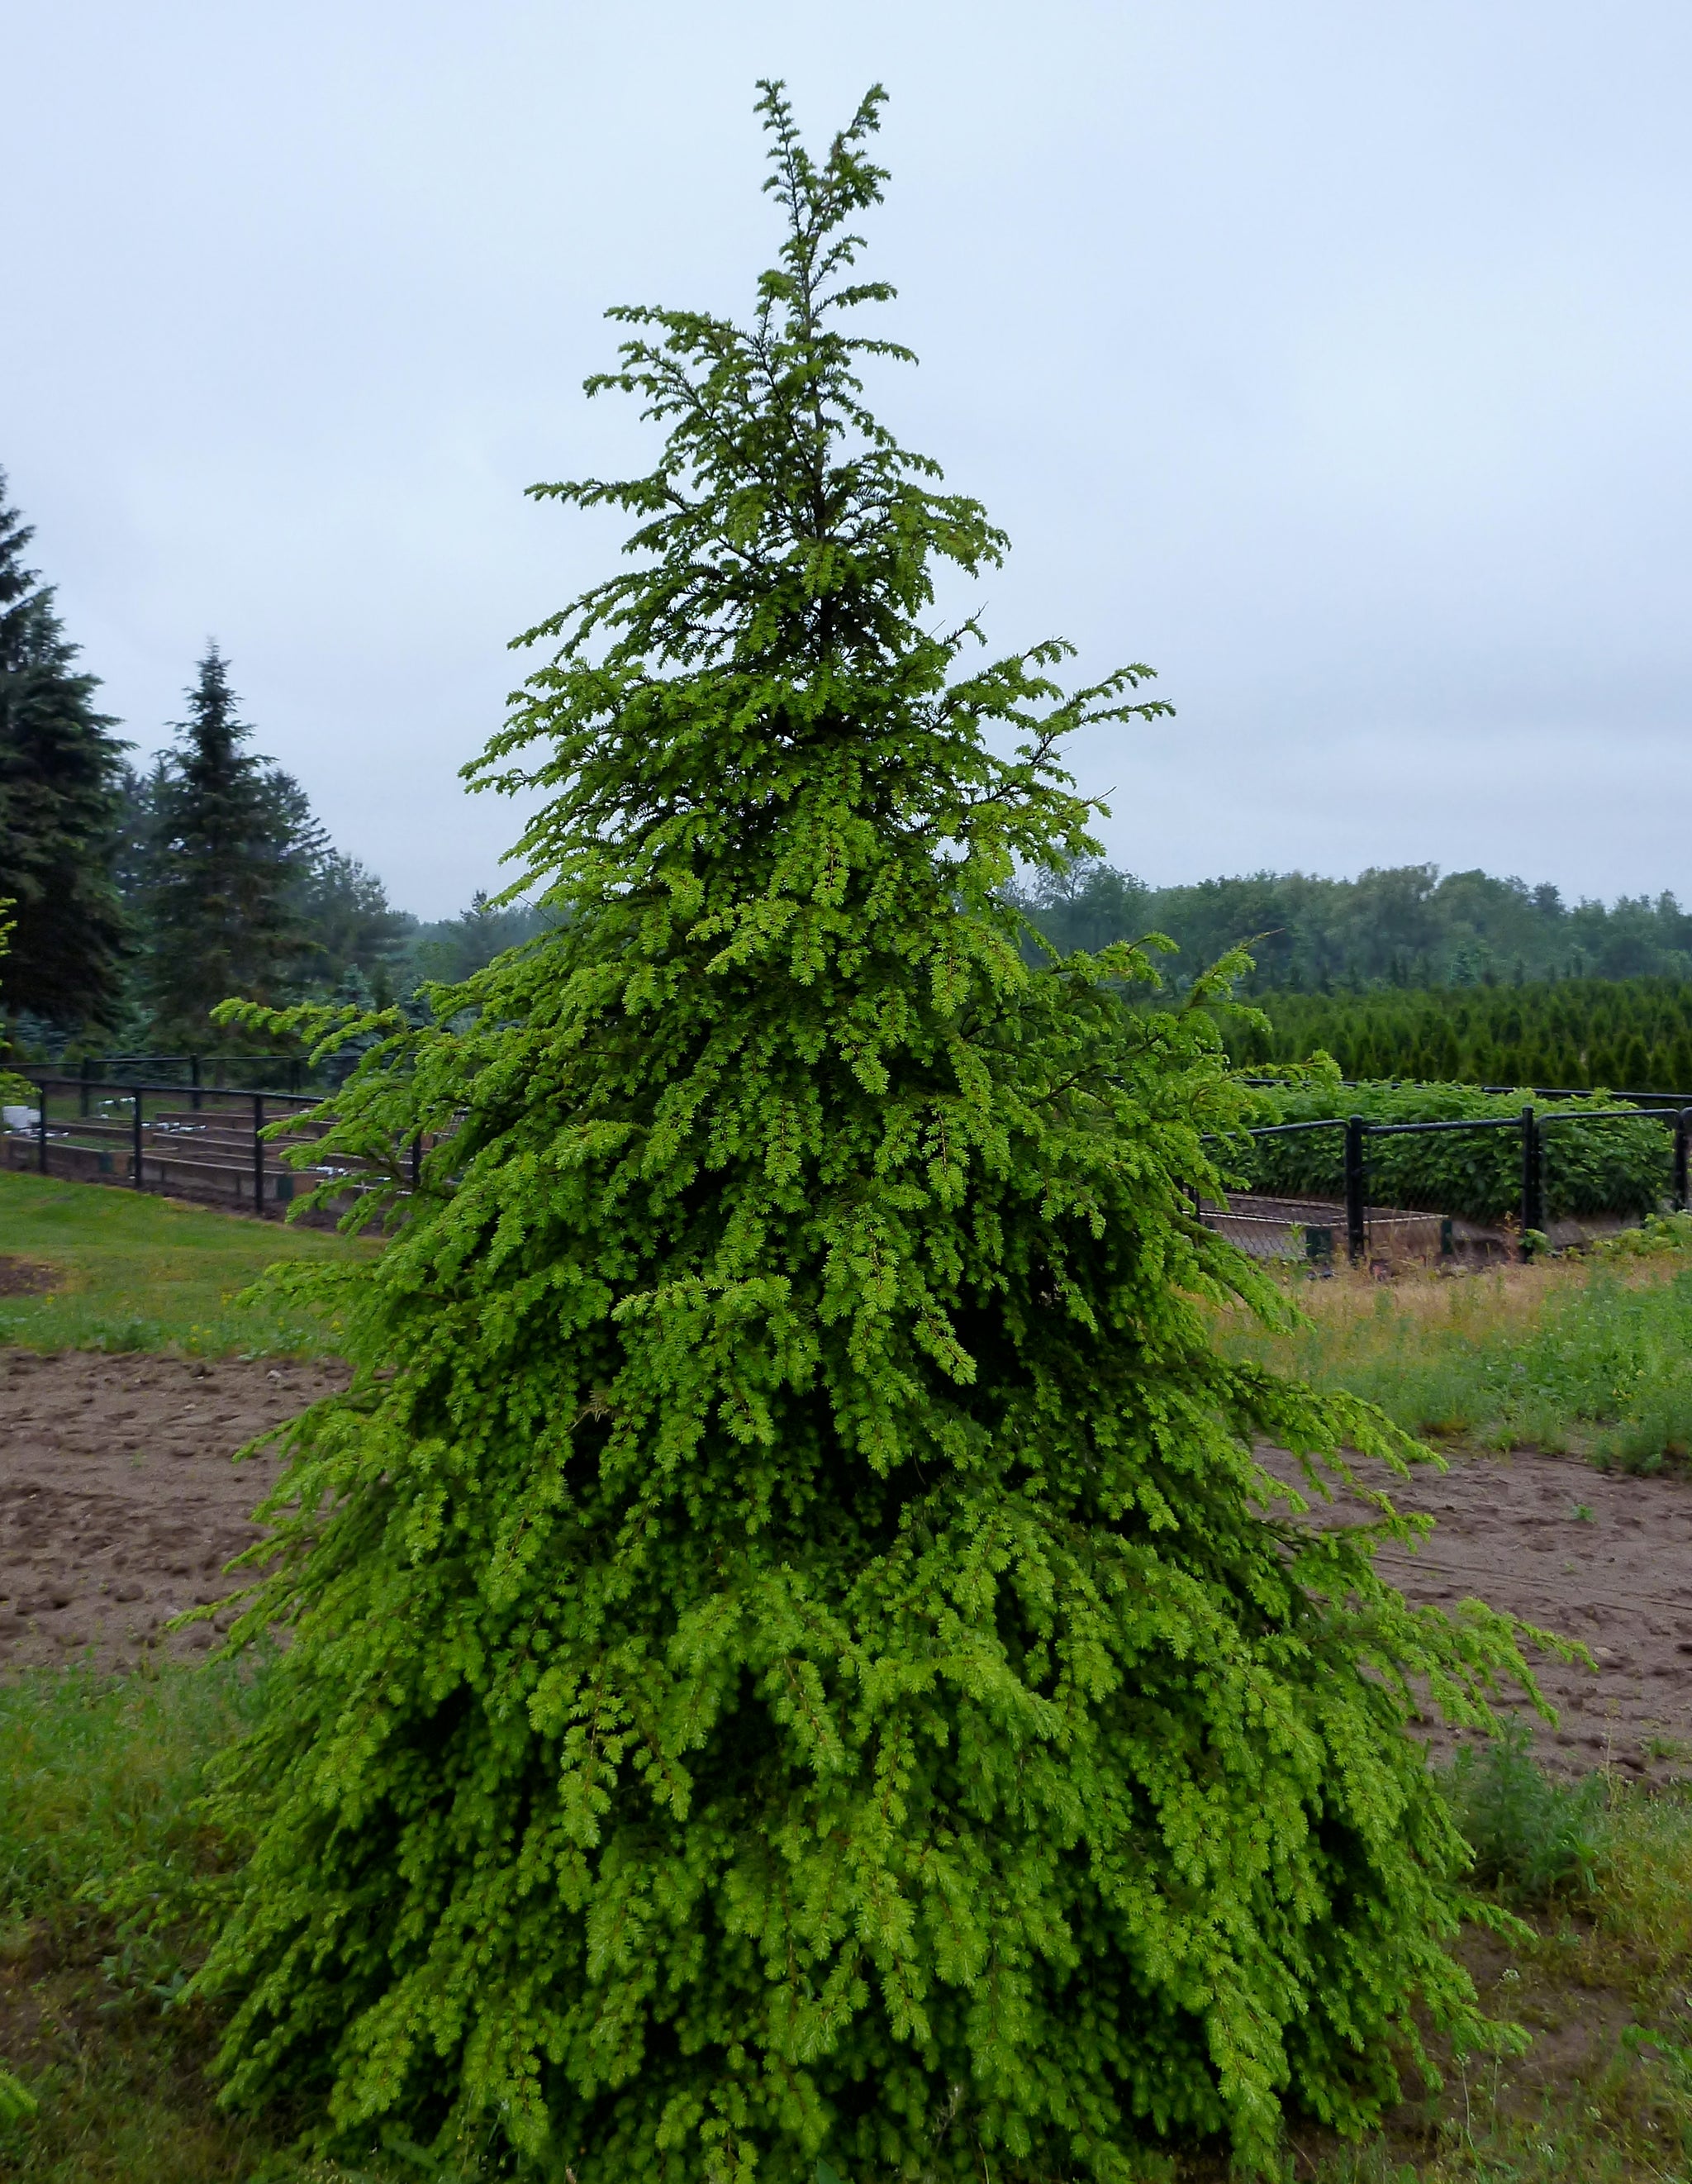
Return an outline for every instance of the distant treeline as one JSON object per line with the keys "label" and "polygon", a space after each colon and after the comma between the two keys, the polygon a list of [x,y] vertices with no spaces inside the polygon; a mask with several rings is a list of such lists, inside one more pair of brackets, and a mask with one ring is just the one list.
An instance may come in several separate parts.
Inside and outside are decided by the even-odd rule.
{"label": "distant treeline", "polygon": [[1019,891],[1017,900],[1051,942],[1064,953],[1159,930],[1177,942],[1180,951],[1166,966],[1177,988],[1239,942],[1249,942],[1256,966],[1248,991],[1315,994],[1374,989],[1483,988],[1550,980],[1692,979],[1692,916],[1671,894],[1567,904],[1556,886],[1492,877],[1478,870],[1441,875],[1434,865],[1367,870],[1353,881],[1266,872],[1155,889],[1104,862],[1087,862]]}
{"label": "distant treeline", "polygon": [[1349,1078],[1622,1090],[1692,1092],[1692,981],[1579,979],[1535,985],[1336,994],[1272,994],[1251,996],[1273,1025],[1268,1036],[1233,1022],[1225,1032],[1229,1053],[1241,1065],[1303,1060],[1319,1049],[1331,1054]]}

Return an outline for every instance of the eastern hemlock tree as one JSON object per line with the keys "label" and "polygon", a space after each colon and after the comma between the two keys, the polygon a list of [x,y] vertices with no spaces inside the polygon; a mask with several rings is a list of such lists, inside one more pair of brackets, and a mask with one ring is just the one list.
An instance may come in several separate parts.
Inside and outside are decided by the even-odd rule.
{"label": "eastern hemlock tree", "polygon": [[[341,1093],[326,1145],[391,1157],[427,1132],[422,1186],[381,1259],[327,1273],[357,1367],[354,1385],[290,1428],[275,1573],[259,1582],[237,1636],[289,1627],[265,1719],[224,1772],[225,1816],[253,1849],[198,1990],[231,1997],[227,2097],[304,2098],[342,2149],[393,2131],[454,2160],[596,2184],[814,2176],[1127,2179],[1148,2144],[1225,2132],[1248,2161],[1272,2148],[1286,2103],[1350,2131],[1376,2118],[1422,2015],[1475,2033],[1472,1992],[1447,1954],[1466,1856],[1407,1725],[1421,1680],[1462,1719],[1520,1662],[1501,1618],[1411,1610],[1374,1573],[1368,1530],[1306,1530],[1272,1503],[1255,1436],[1341,1468],[1340,1447],[1404,1448],[1366,1407],[1226,1362],[1210,1341],[1204,1299],[1275,1302],[1248,1262],[1188,1217],[1185,1186],[1215,1175],[1200,1139],[1246,1114],[1204,1010],[1128,1011],[1115,990],[1151,968],[1128,946],[1031,970],[1005,881],[1094,848],[1056,746],[1083,722],[1157,716],[1135,667],[1065,696],[1055,643],[988,663],[931,616],[937,563],[974,575],[1003,552],[1001,534],[869,415],[860,368],[904,351],[843,331],[840,314],[891,292],[854,275],[850,219],[879,198],[875,92],[818,164],[770,86],[761,105],[787,234],[747,330],[702,313],[630,309],[620,368],[588,383],[636,394],[669,435],[650,476],[536,489],[632,513],[637,564],[529,635],[552,649],[480,764],[481,780],[544,794],[520,853],[559,922],[437,1000],[438,1025],[389,1030]],[[252,1009],[260,1028],[333,1027]]]}
{"label": "eastern hemlock tree", "polygon": [[201,661],[175,743],[146,786],[141,904],[146,940],[139,983],[151,1014],[153,1039],[199,1047],[211,1039],[210,1011],[237,993],[276,1006],[298,994],[308,945],[300,900],[322,845],[298,783],[245,747],[253,732],[239,717],[225,660],[214,644]]}
{"label": "eastern hemlock tree", "polygon": [[65,639],[51,588],[22,560],[33,532],[7,503],[4,473],[0,471],[0,888],[15,904],[4,1006],[70,1031],[97,1031],[114,1022],[122,1007],[126,928],[112,871],[118,841],[125,745],[109,733],[115,722],[92,707],[99,679],[75,669],[79,648]]}

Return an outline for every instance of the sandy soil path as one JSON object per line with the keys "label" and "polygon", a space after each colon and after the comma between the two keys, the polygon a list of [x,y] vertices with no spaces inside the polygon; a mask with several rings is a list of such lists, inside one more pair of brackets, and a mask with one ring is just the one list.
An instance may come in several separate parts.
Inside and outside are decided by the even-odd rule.
{"label": "sandy soil path", "polygon": [[[1408,1482],[1394,1480],[1379,1465],[1360,1464],[1360,1478],[1386,1487],[1398,1507],[1432,1514],[1437,1528],[1418,1552],[1385,1549],[1378,1565],[1411,1600],[1448,1607],[1476,1597],[1534,1624],[1581,1641],[1592,1653],[1596,1670],[1530,1654],[1541,1689],[1561,1718],[1556,1732],[1534,1724],[1541,1758],[1561,1773],[1609,1764],[1632,1776],[1692,1777],[1692,1479],[1600,1473],[1578,1458],[1518,1451],[1508,1456],[1453,1455],[1444,1473],[1419,1467]],[[1367,1512],[1338,1503],[1323,1513],[1323,1521],[1350,1521]],[[1278,1475],[1292,1475],[1285,1457],[1264,1452]]]}
{"label": "sandy soil path", "polygon": [[[188,1656],[214,1642],[209,1624],[167,1636],[163,1627],[182,1608],[223,1596],[223,1565],[255,1535],[248,1514],[276,1474],[272,1457],[231,1464],[233,1451],[345,1381],[342,1369],[331,1365],[0,1351],[0,1669],[92,1654],[103,1667],[130,1666],[148,1646]],[[1394,1491],[1401,1506],[1433,1513],[1438,1529],[1419,1555],[1389,1554],[1382,1565],[1413,1599],[1448,1605],[1472,1596],[1585,1641],[1599,1672],[1540,1663],[1542,1685],[1562,1719],[1539,1739],[1546,1760],[1572,1772],[1607,1763],[1630,1774],[1692,1775],[1692,1479],[1602,1474],[1575,1459],[1519,1452],[1512,1457],[1456,1457],[1443,1476],[1427,1469]],[[1359,1513],[1336,1507],[1327,1522]]]}
{"label": "sandy soil path", "polygon": [[72,1353],[46,1357],[0,1350],[0,1669],[70,1659],[90,1649],[102,1667],[131,1666],[146,1647],[188,1657],[215,1642],[209,1624],[165,1636],[163,1627],[181,1610],[227,1593],[222,1567],[257,1535],[248,1516],[276,1474],[277,1460],[266,1455],[235,1465],[233,1451],[346,1381],[344,1370],[334,1365]]}

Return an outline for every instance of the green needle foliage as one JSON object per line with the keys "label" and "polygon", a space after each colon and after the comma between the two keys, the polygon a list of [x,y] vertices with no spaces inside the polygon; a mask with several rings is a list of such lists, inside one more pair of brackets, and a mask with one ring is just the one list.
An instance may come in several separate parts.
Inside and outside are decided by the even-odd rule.
{"label": "green needle foliage", "polygon": [[64,1025],[108,1029],[121,1015],[123,961],[129,937],[111,873],[119,837],[123,744],[110,734],[116,722],[92,709],[99,679],[75,667],[79,648],[66,639],[53,593],[21,560],[34,533],[7,503],[5,474],[0,471],[0,877],[14,921],[4,1000],[8,1011],[25,1011]]}
{"label": "green needle foliage", "polygon": [[1084,854],[1089,816],[1054,754],[1077,726],[1157,714],[1134,667],[1069,697],[1051,679],[1062,646],[971,665],[974,624],[935,633],[933,571],[996,563],[1002,536],[867,413],[859,370],[904,351],[843,332],[841,313],[890,293],[853,277],[880,92],[816,163],[774,85],[760,103],[787,237],[746,331],[703,313],[627,309],[621,368],[589,385],[636,394],[669,437],[650,476],[538,489],[633,515],[635,566],[530,635],[550,646],[478,776],[547,792],[520,852],[556,922],[454,989],[420,1031],[391,1018],[336,1103],[335,1145],[392,1156],[426,1132],[422,1188],[379,1262],[328,1275],[359,1377],[293,1428],[279,1571],[257,1591],[244,1628],[292,1625],[267,1715],[225,1774],[228,1818],[258,1844],[202,1981],[234,2000],[226,2096],[315,2102],[330,2147],[426,2146],[442,2162],[593,2184],[905,2178],[1128,2178],[1159,2142],[1225,2133],[1248,2161],[1268,2157],[1286,2102],[1352,2130],[1377,2115],[1417,2010],[1477,2037],[1471,1989],[1440,1947],[1459,1912],[1463,1852],[1405,1724],[1417,1678],[1466,1720],[1520,1661],[1500,1618],[1413,1612],[1374,1575],[1365,1530],[1312,1535],[1271,1510],[1254,1436],[1311,1453],[1408,1448],[1373,1412],[1217,1356],[1198,1301],[1273,1294],[1188,1214],[1183,1184],[1211,1174],[1199,1140],[1245,1114],[1205,1010],[1130,1011],[1117,995],[1151,967],[1127,945],[1031,970],[999,889],[1013,866]]}

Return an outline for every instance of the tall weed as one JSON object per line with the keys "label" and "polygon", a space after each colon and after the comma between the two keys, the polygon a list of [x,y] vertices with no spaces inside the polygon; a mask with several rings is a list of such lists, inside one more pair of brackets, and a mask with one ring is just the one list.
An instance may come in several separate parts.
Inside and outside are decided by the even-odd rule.
{"label": "tall weed", "polygon": [[1539,1906],[1567,1894],[1590,1895],[1595,1886],[1609,1832],[1605,1781],[1596,1774],[1569,1785],[1550,1777],[1532,1758],[1526,1724],[1513,1721],[1486,1747],[1462,1751],[1446,1777],[1448,1793],[1461,1832],[1475,1853],[1474,1879],[1483,1886],[1494,1886],[1519,1905]]}

